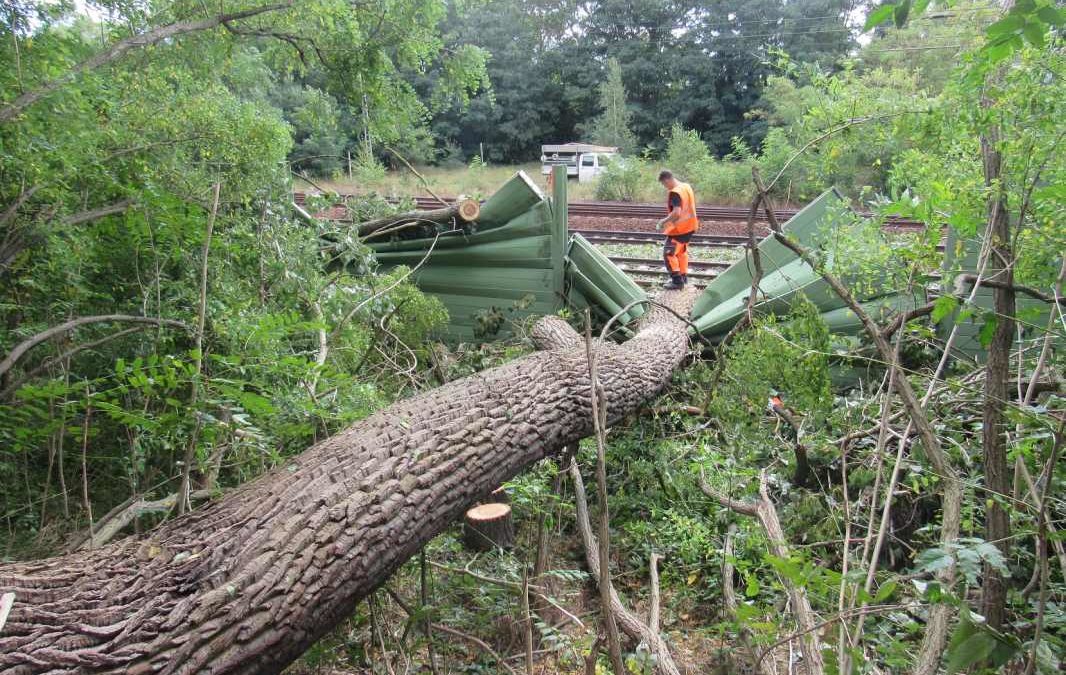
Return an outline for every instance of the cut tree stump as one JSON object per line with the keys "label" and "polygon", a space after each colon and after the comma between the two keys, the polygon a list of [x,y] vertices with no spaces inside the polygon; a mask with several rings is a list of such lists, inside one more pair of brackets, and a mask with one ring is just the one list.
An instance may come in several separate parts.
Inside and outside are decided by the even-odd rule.
{"label": "cut tree stump", "polygon": [[515,539],[511,507],[502,503],[487,503],[472,508],[467,511],[464,518],[463,539],[466,546],[475,551],[487,552],[498,548],[509,549],[513,547]]}

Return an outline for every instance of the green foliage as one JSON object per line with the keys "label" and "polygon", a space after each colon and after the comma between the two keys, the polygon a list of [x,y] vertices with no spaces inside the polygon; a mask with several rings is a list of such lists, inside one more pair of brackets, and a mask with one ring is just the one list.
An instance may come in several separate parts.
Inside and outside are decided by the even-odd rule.
{"label": "green foliage", "polygon": [[997,669],[1007,664],[1019,651],[1020,645],[1016,638],[1003,635],[975,621],[972,613],[964,609],[960,621],[951,638],[946,653],[947,671],[949,675],[966,671],[982,663],[988,668]]}
{"label": "green foliage", "polygon": [[[448,29],[457,42],[476,44],[493,55],[487,65],[493,88],[475,97],[466,111],[454,109],[436,116],[433,125],[442,146],[448,141],[458,143],[469,156],[481,142],[494,162],[522,162],[538,156],[540,144],[581,140],[581,131],[594,129],[593,120],[606,111],[616,111],[636,138],[633,143],[613,130],[607,136],[622,139],[623,146],[663,148],[662,132],[676,122],[698,131],[718,155],[728,154],[735,136],[757,147],[768,129],[764,120],[748,115],[760,97],[767,76],[773,72],[772,55],[782,49],[800,61],[830,70],[852,44],[844,13],[820,0],[692,3],[675,4],[664,0],[598,0],[593,3],[493,0],[450,15]],[[625,106],[606,105],[601,98],[605,67],[614,92],[625,90]],[[615,60],[623,67],[613,76],[610,61]],[[434,73],[423,79],[427,85],[433,81]]]}
{"label": "green foliage", "polygon": [[386,169],[368,149],[365,145],[361,145],[358,154],[353,161],[352,174],[355,179],[361,183],[372,183],[381,180],[385,175]]}
{"label": "green foliage", "polygon": [[[287,158],[298,158],[298,171],[333,172],[348,141],[342,124],[348,92],[330,79],[334,62],[296,63],[288,43],[245,38],[221,29],[184,36],[139,50],[103,69],[80,74],[0,128],[0,199],[11,208],[0,223],[0,312],[0,351],[72,317],[122,313],[172,319],[196,326],[204,236],[215,182],[220,185],[220,200],[209,250],[203,350],[196,353],[190,329],[105,322],[86,325],[32,349],[0,385],[0,476],[20,489],[5,491],[0,504],[14,535],[2,555],[52,552],[62,529],[82,527],[89,514],[70,491],[79,482],[70,453],[85,449],[89,500],[98,515],[132,495],[153,498],[174,492],[186,449],[192,447],[194,485],[235,486],[388,402],[413,382],[391,369],[428,349],[427,338],[446,318],[442,306],[405,282],[386,289],[403,271],[374,276],[366,248],[352,245],[345,260],[354,273],[328,274],[317,231],[291,216]],[[124,4],[99,25],[57,4],[23,3],[0,16],[0,83],[5,100],[63,74],[113,40],[174,20],[168,6],[151,15]],[[300,36],[310,30],[325,55],[363,29],[367,9],[312,2],[295,15],[263,14],[262,23]],[[384,81],[395,65],[436,58],[441,46],[432,26],[419,26],[392,43],[396,50],[358,67],[364,83]],[[435,1],[396,4],[382,30],[391,31],[396,21],[441,10]],[[321,359],[320,332],[328,341],[328,357]]]}
{"label": "green foliage", "polygon": [[956,563],[969,584],[977,584],[985,564],[996,569],[1006,576],[1010,577],[1010,571],[1002,552],[993,544],[977,538],[960,538],[958,543],[942,547],[934,547],[922,552],[915,561],[919,571],[933,572]]}
{"label": "green foliage", "polygon": [[634,157],[624,157],[610,162],[604,172],[599,176],[596,186],[596,198],[602,200],[629,201],[636,201],[643,195],[650,185],[655,185],[655,177],[654,172],[646,162]]}
{"label": "green foliage", "polygon": [[593,141],[602,145],[618,147],[622,153],[629,153],[636,149],[637,140],[630,128],[631,113],[627,108],[625,86],[622,79],[622,69],[617,59],[611,58],[607,62],[607,77],[600,89],[600,106],[603,112],[592,122],[590,134]]}
{"label": "green foliage", "polygon": [[695,130],[686,130],[679,124],[674,124],[670,130],[666,152],[665,161],[668,166],[684,175],[694,174],[698,173],[703,165],[712,160],[709,148],[703,142]]}
{"label": "green foliage", "polygon": [[749,442],[758,446],[763,433],[758,428],[773,421],[766,419],[765,411],[767,398],[777,393],[792,408],[811,419],[807,423],[817,427],[829,412],[833,400],[830,391],[829,366],[829,335],[816,307],[805,300],[797,305],[787,320],[780,320],[770,316],[758,319],[753,329],[738,336],[727,348],[723,358],[725,362],[719,386],[711,395],[709,410],[720,423],[733,442]]}
{"label": "green foliage", "polygon": [[667,137],[666,163],[679,177],[692,185],[698,201],[719,204],[744,203],[751,192],[751,154],[741,140],[735,139],[734,152],[722,160],[714,158],[696,131],[684,129],[681,125],[674,124]]}

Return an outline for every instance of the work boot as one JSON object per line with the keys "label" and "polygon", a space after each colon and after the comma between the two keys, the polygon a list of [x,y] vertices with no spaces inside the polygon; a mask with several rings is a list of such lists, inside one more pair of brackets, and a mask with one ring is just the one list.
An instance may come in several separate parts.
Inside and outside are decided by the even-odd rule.
{"label": "work boot", "polygon": [[681,281],[682,285],[688,285],[689,281],[687,274],[685,274],[681,276]]}
{"label": "work boot", "polygon": [[682,276],[678,274],[672,274],[670,280],[663,285],[664,290],[681,290],[684,286],[684,281]]}

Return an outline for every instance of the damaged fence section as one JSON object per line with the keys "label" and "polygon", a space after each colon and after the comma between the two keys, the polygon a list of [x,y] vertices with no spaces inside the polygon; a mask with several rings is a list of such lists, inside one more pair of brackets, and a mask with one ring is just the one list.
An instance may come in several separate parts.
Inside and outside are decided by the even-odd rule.
{"label": "damaged fence section", "polygon": [[[782,315],[789,313],[797,300],[802,297],[817,306],[832,333],[857,334],[863,329],[859,320],[814,269],[771,235],[758,243],[763,274],[754,311],[761,315],[771,314]],[[755,270],[752,254],[749,250],[746,255],[710,282],[692,310],[695,329],[706,339],[715,342],[721,340],[745,313]],[[784,233],[809,249],[819,251],[849,216],[844,199],[834,188],[824,193],[792,217],[783,227]],[[858,297],[864,308],[875,318],[908,310],[925,301],[924,292],[919,297],[898,291],[882,280],[862,283],[863,291]]]}
{"label": "damaged fence section", "polygon": [[484,341],[510,336],[513,323],[527,317],[554,314],[563,308],[566,227],[565,200],[560,210],[526,174],[519,172],[483,203],[477,221],[441,227],[434,237],[404,238],[400,232],[383,241],[367,240],[380,266],[387,269],[402,265],[414,269],[413,278],[421,290],[440,299],[448,311],[450,319],[445,337],[457,341]]}
{"label": "damaged fence section", "polygon": [[[599,322],[614,318],[623,335],[648,309],[646,292],[625,272],[580,234],[568,232],[567,183],[565,173],[557,168],[545,192],[526,174],[519,172],[482,203],[476,220],[437,223],[431,228],[396,229],[384,235],[363,238],[383,269],[405,266],[413,270],[413,279],[423,291],[440,299],[451,317],[443,337],[453,341],[486,341],[514,335],[515,327],[528,318],[569,311],[580,316],[587,308]],[[880,322],[927,303],[938,287],[915,283],[902,290],[890,270],[864,270],[852,279],[844,265],[834,265],[834,240],[856,218],[839,192],[831,188],[791,217],[783,227],[783,232],[820,256],[853,291],[867,313]],[[759,315],[787,315],[801,298],[815,305],[832,334],[860,336],[862,323],[813,268],[770,235],[757,243],[763,272],[754,311]],[[745,314],[755,269],[751,250],[708,283],[691,312],[692,332],[711,344],[720,341]],[[958,324],[956,354],[964,358],[983,358],[979,336],[981,311],[990,303],[990,294],[980,289],[971,308],[958,308],[937,326],[942,337]],[[962,240],[949,231],[942,276],[944,285],[978,269],[980,240]],[[1039,300],[1023,301],[1025,310],[1039,313]]]}

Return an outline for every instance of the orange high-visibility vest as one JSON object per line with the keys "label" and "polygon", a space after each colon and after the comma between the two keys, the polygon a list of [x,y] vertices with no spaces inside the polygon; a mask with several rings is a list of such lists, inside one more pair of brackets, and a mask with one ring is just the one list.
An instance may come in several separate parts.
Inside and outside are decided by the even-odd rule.
{"label": "orange high-visibility vest", "polygon": [[695,232],[699,226],[696,214],[696,206],[694,193],[690,185],[686,183],[679,182],[669,193],[667,203],[669,212],[669,194],[677,194],[681,200],[681,217],[676,221],[668,225],[664,231],[665,235],[681,235]]}

